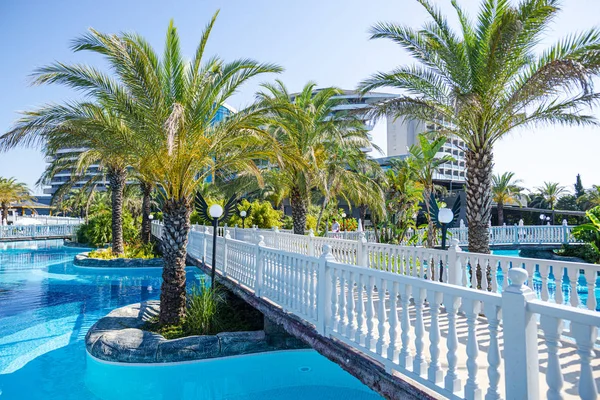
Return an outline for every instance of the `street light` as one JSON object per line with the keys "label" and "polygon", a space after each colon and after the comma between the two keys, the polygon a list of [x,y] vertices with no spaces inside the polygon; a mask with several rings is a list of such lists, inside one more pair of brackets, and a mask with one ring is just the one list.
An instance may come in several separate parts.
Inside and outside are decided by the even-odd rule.
{"label": "street light", "polygon": [[148,219],[152,221],[154,218],[153,214],[149,214],[148,217]]}
{"label": "street light", "polygon": [[244,210],[243,209],[240,213],[240,216],[242,220],[242,229],[246,228],[245,227],[245,220],[247,216],[247,212]]}
{"label": "street light", "polygon": [[342,212],[341,216],[342,218],[343,226],[343,230],[346,231],[346,216],[347,216],[345,212]]}
{"label": "street light", "polygon": [[544,214],[540,214],[539,219],[540,217],[541,223],[541,225],[544,225],[544,220],[545,222],[546,216]]}
{"label": "street light", "polygon": [[212,218],[213,230],[213,240],[211,272],[211,287],[215,288],[214,287],[215,281],[216,261],[217,231],[219,218],[223,215],[223,208],[218,204],[214,204],[209,207],[209,214]]}
{"label": "street light", "polygon": [[444,207],[439,209],[438,214],[438,221],[440,222],[442,231],[442,242],[441,244],[442,250],[446,250],[446,238],[447,234],[448,224],[452,222],[454,218],[454,214],[452,210]]}

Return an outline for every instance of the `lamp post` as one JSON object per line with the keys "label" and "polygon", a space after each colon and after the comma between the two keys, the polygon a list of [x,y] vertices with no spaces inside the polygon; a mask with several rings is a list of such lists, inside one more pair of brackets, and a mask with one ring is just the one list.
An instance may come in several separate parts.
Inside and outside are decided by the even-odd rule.
{"label": "lamp post", "polygon": [[242,220],[242,229],[246,228],[245,227],[245,220],[247,216],[247,212],[244,210],[243,209],[240,213],[240,216]]}
{"label": "lamp post", "polygon": [[446,250],[446,239],[448,224],[452,222],[454,218],[454,214],[452,210],[448,208],[440,208],[438,212],[438,221],[440,222],[442,231],[442,242],[441,244],[442,250]]}
{"label": "lamp post", "polygon": [[544,222],[546,218],[545,214],[540,214],[539,219],[540,217],[541,223],[539,224],[544,225]]}
{"label": "lamp post", "polygon": [[148,217],[148,218],[151,222],[154,218],[153,214],[149,214]]}
{"label": "lamp post", "polygon": [[213,230],[213,249],[212,254],[211,277],[211,287],[214,288],[215,282],[216,261],[217,243],[217,231],[219,218],[223,215],[223,208],[218,204],[212,204],[209,209],[209,214],[212,218]]}
{"label": "lamp post", "polygon": [[343,224],[343,230],[346,231],[346,216],[347,216],[345,212],[344,211],[341,215]]}

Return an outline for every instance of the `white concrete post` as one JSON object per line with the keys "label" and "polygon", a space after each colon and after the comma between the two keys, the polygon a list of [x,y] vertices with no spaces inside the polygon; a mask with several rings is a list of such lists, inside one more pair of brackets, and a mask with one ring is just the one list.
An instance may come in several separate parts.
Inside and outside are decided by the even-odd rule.
{"label": "white concrete post", "polygon": [[362,223],[361,219],[359,217],[358,221],[358,225],[357,230],[359,232],[363,232]]}
{"label": "white concrete post", "polygon": [[367,243],[365,232],[360,230],[358,235],[357,256],[357,265],[368,268],[369,266]]}
{"label": "white concrete post", "polygon": [[315,237],[313,229],[309,229],[308,238],[307,243],[308,241],[308,255],[313,257],[315,256],[314,241],[314,237]]}
{"label": "white concrete post", "polygon": [[260,241],[259,236],[258,226],[257,228],[256,224],[253,228],[253,241],[254,243],[258,243]]}
{"label": "white concrete post", "polygon": [[278,227],[274,227],[273,229],[274,233],[274,245],[276,249],[280,249],[280,232]]}
{"label": "white concrete post", "polygon": [[511,283],[502,294],[502,310],[507,311],[503,313],[504,347],[504,360],[506,395],[506,399],[539,399],[539,371],[537,322],[535,316],[527,310],[527,302],[537,299],[535,293],[523,283],[528,279],[528,272],[524,268],[514,267],[507,272]]}
{"label": "white concrete post", "polygon": [[256,268],[255,285],[254,289],[255,291],[255,295],[260,298],[262,290],[263,282],[264,261],[262,247],[265,247],[264,236],[260,235],[259,237],[259,241],[256,245],[255,250],[255,258]]}
{"label": "white concrete post", "polygon": [[201,256],[202,262],[205,268],[206,266],[206,257],[207,245],[208,235],[210,235],[209,227],[205,227],[202,237],[203,238],[202,243],[201,252],[202,250]]}
{"label": "white concrete post", "polygon": [[327,328],[330,324],[332,314],[330,302],[332,291],[332,282],[331,271],[326,263],[331,262],[337,261],[331,252],[331,246],[327,244],[323,246],[323,252],[319,259],[318,279],[317,283],[318,287],[317,294],[317,332],[323,336],[327,336]]}
{"label": "white concrete post", "polygon": [[569,242],[569,234],[568,223],[566,219],[563,219],[562,223],[563,235],[563,243],[566,244]]}
{"label": "white concrete post", "polygon": [[227,229],[225,229],[224,236],[223,257],[223,266],[222,273],[225,278],[227,275],[228,245],[228,241],[231,240],[230,231]]}
{"label": "white concrete post", "polygon": [[460,258],[457,253],[462,251],[459,245],[459,240],[455,238],[450,240],[450,245],[448,249],[447,266],[447,277],[448,283],[459,286],[462,286],[463,268]]}
{"label": "white concrete post", "polygon": [[516,224],[515,223],[513,229],[514,235],[514,239],[513,243],[516,244],[518,244],[519,238],[519,226]]}

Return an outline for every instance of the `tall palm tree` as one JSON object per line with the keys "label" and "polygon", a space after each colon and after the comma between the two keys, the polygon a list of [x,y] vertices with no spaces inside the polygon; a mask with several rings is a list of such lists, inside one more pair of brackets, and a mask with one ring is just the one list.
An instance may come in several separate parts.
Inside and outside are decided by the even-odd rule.
{"label": "tall palm tree", "polygon": [[416,219],[419,208],[419,204],[423,201],[423,185],[418,181],[414,170],[406,159],[403,160],[397,159],[391,161],[390,169],[386,171],[385,187],[387,192],[387,197],[386,207],[393,223],[397,229],[397,242],[402,243],[409,229],[416,229]]}
{"label": "tall palm tree", "polygon": [[442,133],[456,136],[465,142],[467,178],[467,216],[469,231],[469,251],[489,253],[488,223],[490,218],[492,197],[491,188],[494,143],[516,128],[542,126],[550,124],[577,125],[597,124],[596,118],[590,114],[583,114],[582,109],[598,102],[599,94],[593,91],[592,79],[600,70],[600,30],[593,29],[567,37],[540,54],[535,47],[545,35],[560,10],[558,0],[523,0],[513,6],[509,0],[483,0],[476,21],[471,20],[456,0],[452,2],[459,21],[459,31],[452,30],[447,19],[430,0],[418,0],[432,18],[420,30],[392,23],[379,23],[371,29],[371,39],[383,38],[392,40],[406,50],[418,63],[414,65],[399,67],[390,72],[379,72],[360,84],[360,90],[367,91],[382,87],[392,87],[405,90],[407,94],[380,104],[374,116],[391,115],[438,124]]}
{"label": "tall palm tree", "polygon": [[6,178],[0,177],[0,207],[2,212],[0,220],[0,225],[8,224],[8,210],[11,203],[28,201],[33,199],[30,191],[26,184],[21,182],[17,182],[15,178]]}
{"label": "tall palm tree", "polygon": [[316,89],[316,84],[312,82],[307,83],[300,93],[292,95],[280,80],[273,84],[263,84],[264,91],[257,94],[259,103],[272,110],[268,128],[277,144],[277,163],[275,168],[279,170],[279,185],[288,189],[292,212],[294,234],[304,234],[308,209],[311,202],[310,198],[312,190],[325,187],[324,176],[321,172],[332,148],[346,149],[368,147],[372,145],[366,132],[359,121],[351,116],[334,113],[333,107],[340,103],[333,98],[341,93],[340,89],[332,88]]}
{"label": "tall palm tree", "polygon": [[552,222],[554,225],[554,212],[555,206],[558,200],[561,196],[567,192],[567,189],[563,186],[556,182],[544,182],[544,185],[535,189],[537,193],[536,194],[544,200],[552,211]]}
{"label": "tall palm tree", "polygon": [[520,196],[523,190],[523,188],[517,185],[523,181],[517,179],[513,179],[515,174],[514,172],[506,172],[501,175],[497,174],[492,176],[492,192],[493,200],[497,205],[498,225],[502,226],[504,222],[504,204],[511,202],[516,202],[521,205]]}
{"label": "tall palm tree", "polygon": [[423,189],[425,209],[428,222],[427,247],[433,247],[435,242],[435,227],[430,215],[430,204],[429,199],[431,195],[435,195],[436,188],[434,184],[433,177],[436,170],[445,163],[456,161],[453,157],[447,154],[440,157],[438,155],[448,138],[442,136],[429,140],[425,134],[418,135],[419,145],[412,145],[409,149],[408,165],[412,169],[417,181],[422,185]]}
{"label": "tall palm tree", "polygon": [[[185,267],[190,218],[195,190],[210,175],[219,170],[234,173],[240,170],[251,170],[259,172],[253,160],[266,158],[264,142],[270,137],[260,129],[264,122],[264,108],[253,107],[240,111],[222,122],[214,124],[219,109],[247,80],[264,73],[281,71],[281,67],[271,64],[263,64],[247,58],[227,63],[218,57],[204,58],[205,48],[218,13],[215,14],[203,32],[191,61],[185,61],[181,53],[179,34],[172,21],[167,30],[164,52],[161,57],[144,38],[136,34],[104,34],[94,30],[72,42],[74,51],[88,51],[103,56],[113,74],[109,75],[91,67],[56,64],[45,69],[41,79],[61,83],[78,89],[96,101],[95,105],[116,116],[106,124],[115,132],[113,143],[129,155],[126,165],[132,166],[146,181],[155,183],[162,199],[164,220],[162,243],[164,262],[159,321],[163,324],[178,324],[185,315],[186,290]],[[90,107],[85,104],[74,104],[73,108],[86,110]]]}
{"label": "tall palm tree", "polygon": [[[25,112],[8,133],[0,137],[0,148],[9,149],[18,145],[33,145],[42,144],[46,155],[54,159],[45,171],[42,180],[51,180],[56,174],[67,171],[71,172],[69,181],[62,185],[61,190],[67,192],[78,181],[89,178],[86,172],[91,165],[99,165],[99,173],[88,180],[88,187],[106,175],[110,187],[112,208],[112,251],[117,254],[124,254],[123,230],[122,226],[123,214],[123,193],[126,183],[128,166],[131,162],[131,155],[123,144],[125,137],[131,136],[131,132],[125,125],[116,111],[109,107],[107,101],[95,102],[68,103],[61,105],[52,104],[33,111]],[[34,72],[35,84],[57,83],[75,87],[84,90],[93,78],[101,80],[102,76],[94,76],[99,73],[90,67],[66,66],[62,64],[56,64],[41,68]],[[66,148],[83,149],[77,153],[62,152]],[[84,74],[92,75],[85,81]]]}

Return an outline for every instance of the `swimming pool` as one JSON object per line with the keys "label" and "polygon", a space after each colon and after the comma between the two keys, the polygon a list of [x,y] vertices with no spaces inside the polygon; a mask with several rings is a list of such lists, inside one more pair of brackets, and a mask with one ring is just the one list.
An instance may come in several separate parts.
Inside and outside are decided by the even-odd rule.
{"label": "swimming pool", "polygon": [[[85,400],[156,399],[302,399],[376,399],[380,397],[338,366],[313,351],[298,351],[267,353],[185,364],[154,366],[125,366],[102,363],[87,356],[83,339],[90,326],[112,309],[136,302],[159,298],[161,270],[156,268],[119,270],[78,268],[72,265],[73,256],[83,250],[63,246],[61,241],[0,243],[0,400],[27,399]],[[187,273],[188,282],[198,282],[202,273],[191,267]]]}

